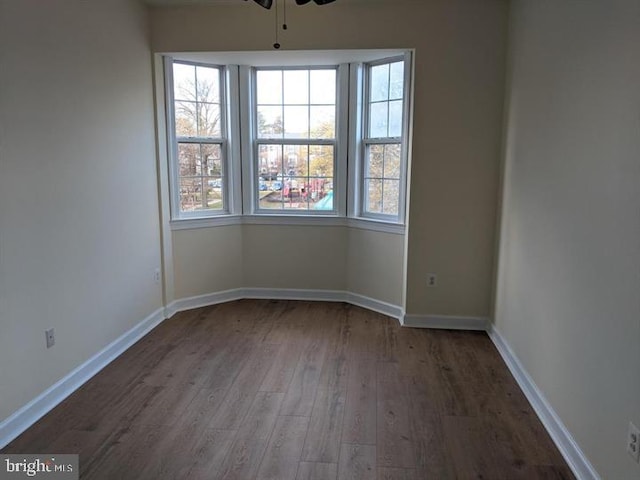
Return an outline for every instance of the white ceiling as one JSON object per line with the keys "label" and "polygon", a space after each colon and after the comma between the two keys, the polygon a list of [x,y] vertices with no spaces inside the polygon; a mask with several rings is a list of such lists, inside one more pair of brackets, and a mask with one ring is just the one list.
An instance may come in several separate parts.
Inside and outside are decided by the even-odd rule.
{"label": "white ceiling", "polygon": [[402,55],[405,51],[394,49],[376,50],[319,50],[315,51],[275,50],[251,52],[180,52],[176,53],[163,52],[175,59],[196,62],[219,64],[226,64],[249,65],[258,67],[265,66],[328,65],[355,62],[365,62],[377,59]]}

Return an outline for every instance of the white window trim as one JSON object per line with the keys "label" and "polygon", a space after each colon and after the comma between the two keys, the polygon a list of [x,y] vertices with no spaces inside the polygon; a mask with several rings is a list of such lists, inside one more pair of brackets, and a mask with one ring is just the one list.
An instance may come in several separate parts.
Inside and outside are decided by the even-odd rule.
{"label": "white window trim", "polygon": [[407,226],[395,223],[383,222],[370,219],[366,219],[332,216],[288,215],[230,215],[206,218],[174,220],[170,222],[171,231],[191,230],[195,229],[236,225],[268,225],[301,226],[346,227],[399,235],[405,235]]}
{"label": "white window trim", "polygon": [[[229,88],[231,78],[237,75],[230,66],[179,60],[166,56],[164,62],[167,127],[169,178],[170,209],[172,221],[176,220],[205,219],[233,214],[238,203],[237,197],[236,178],[241,174],[233,166],[231,160],[234,156],[235,142],[232,138],[232,128],[237,123],[228,99],[230,95]],[[174,86],[173,79],[173,63],[219,68],[221,72],[220,76],[221,86],[220,90],[221,126],[221,134],[220,138],[203,139],[199,137],[179,139],[176,132]],[[184,212],[180,210],[180,197],[178,147],[179,143],[213,144],[220,145],[222,158],[223,209],[206,209],[190,212]]]}
{"label": "white window trim", "polygon": [[[358,86],[364,86],[356,94],[355,105],[352,105],[352,114],[356,116],[355,126],[356,132],[353,137],[359,142],[354,147],[357,157],[356,179],[353,188],[355,195],[354,217],[364,220],[370,220],[404,225],[406,221],[408,158],[409,120],[412,107],[412,92],[411,81],[413,68],[412,61],[412,53],[408,50],[404,55],[385,58],[358,65],[357,72],[353,72],[354,80]],[[386,137],[374,139],[367,139],[368,134],[369,118],[368,107],[370,83],[370,75],[368,71],[372,66],[392,63],[399,60],[404,60],[404,79],[402,125],[402,135],[398,137]],[[364,175],[367,145],[378,144],[389,144],[392,143],[401,143],[401,148],[398,215],[366,212],[364,207],[365,203]]]}
{"label": "white window trim", "polygon": [[228,180],[227,187],[229,202],[229,215],[239,215],[242,211],[242,171],[241,160],[242,154],[241,131],[241,119],[239,102],[231,102],[230,99],[236,98],[240,98],[239,87],[239,66],[235,65],[227,65],[226,72],[226,86],[225,90],[228,95],[228,101],[226,110],[228,114],[228,121],[227,138],[229,157],[227,161]]}
{"label": "white window trim", "polygon": [[181,219],[171,220],[170,227],[172,231],[189,230],[202,228],[217,227],[232,225],[239,225],[243,223],[243,215],[219,215],[217,216],[211,216],[203,218]]}
{"label": "white window trim", "polygon": [[[336,131],[335,138],[331,140],[313,139],[258,139],[256,129],[255,107],[256,103],[255,75],[257,69],[249,66],[240,66],[240,91],[245,93],[240,95],[241,123],[241,131],[250,133],[243,136],[242,145],[243,189],[243,214],[248,215],[263,215],[272,219],[276,216],[305,216],[314,218],[329,217],[345,217],[347,201],[347,165],[348,139],[349,132],[348,127],[349,69],[348,63],[338,65],[300,65],[293,67],[272,67],[277,70],[330,68],[336,70]],[[305,210],[261,209],[256,195],[258,183],[257,166],[257,150],[259,144],[289,145],[298,145],[302,144],[317,145],[325,144],[334,146],[334,209],[330,211],[313,211]],[[264,70],[268,67],[258,67]]]}
{"label": "white window trim", "polygon": [[358,179],[362,177],[363,155],[363,143],[362,132],[364,131],[363,122],[363,106],[364,96],[363,82],[364,68],[363,63],[351,63],[349,70],[349,78],[350,90],[352,94],[349,99],[349,117],[351,120],[349,127],[349,163],[348,182],[349,188],[348,217],[353,218],[359,218],[359,209],[362,184]]}

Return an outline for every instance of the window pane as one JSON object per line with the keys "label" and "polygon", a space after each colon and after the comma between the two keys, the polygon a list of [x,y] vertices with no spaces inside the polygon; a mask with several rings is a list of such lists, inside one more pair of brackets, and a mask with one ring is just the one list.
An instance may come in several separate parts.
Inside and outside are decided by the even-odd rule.
{"label": "window pane", "polygon": [[[404,60],[388,64],[369,67],[368,138],[385,140],[396,137],[402,137],[403,129],[404,85]],[[401,157],[402,143],[387,143],[378,145],[369,143],[365,152],[363,179],[363,212],[395,216],[399,215],[400,199],[400,181],[402,168]]]}
{"label": "window pane", "polygon": [[382,180],[367,179],[365,182],[365,211],[372,213],[382,213]]}
{"label": "window pane", "polygon": [[[200,139],[222,138],[224,124],[222,98],[221,94],[223,81],[220,68],[173,63],[175,135],[177,140],[176,173],[177,196],[179,200],[179,211],[186,212],[205,210],[220,210],[224,209],[225,173],[225,160],[223,156],[222,140],[215,140],[217,143],[204,143],[211,140]],[[189,138],[189,142],[183,140]]]}
{"label": "window pane", "polygon": [[390,65],[390,86],[389,99],[403,99],[404,79],[404,62],[395,62]]}
{"label": "window pane", "polygon": [[399,195],[399,180],[384,180],[383,187],[383,213],[391,215],[398,215]]}
{"label": "window pane", "polygon": [[286,180],[285,180],[283,188],[281,192],[283,200],[283,209],[308,210],[309,207],[308,202],[308,191],[306,187],[306,178],[300,177],[292,177]]}
{"label": "window pane", "polygon": [[400,137],[402,134],[402,100],[397,101],[393,101],[389,102],[389,137]]}
{"label": "window pane", "polygon": [[310,106],[310,137],[320,139],[330,139],[335,138],[335,106]]}
{"label": "window pane", "polygon": [[388,102],[381,102],[379,103],[374,103],[370,105],[370,117],[369,136],[372,138],[382,138],[388,136]]}
{"label": "window pane", "polygon": [[[311,145],[301,144],[280,146],[272,145],[259,145],[258,152],[258,168],[260,173],[257,183],[257,193],[260,209],[281,210],[333,210],[333,199],[334,145]],[[277,171],[277,175],[272,175]]]}
{"label": "window pane", "polygon": [[185,100],[196,101],[195,66],[173,63],[174,100]]}
{"label": "window pane", "polygon": [[202,175],[200,151],[200,144],[185,144],[183,143],[178,145],[179,174],[181,177],[186,176],[198,176]]}
{"label": "window pane", "polygon": [[313,177],[329,177],[333,178],[334,164],[334,147],[331,145],[313,145],[309,147],[309,175]]}
{"label": "window pane", "polygon": [[198,210],[203,208],[202,191],[202,180],[199,176],[198,178],[182,178],[180,181],[180,207],[181,211],[191,211]]}
{"label": "window pane", "polygon": [[284,76],[284,104],[300,104],[304,105],[309,103],[309,70],[287,70],[283,72]]}
{"label": "window pane", "polygon": [[310,70],[310,104],[336,104],[336,72],[335,68],[330,70]]}
{"label": "window pane", "polygon": [[281,175],[279,180],[273,177],[273,180],[258,180],[258,187],[259,209],[283,209],[283,200],[282,196],[283,182]]}
{"label": "window pane", "polygon": [[192,137],[197,135],[197,104],[193,102],[180,101],[175,103],[175,110],[176,136],[181,137]]}
{"label": "window pane", "polygon": [[385,179],[400,179],[400,166],[401,144],[389,144],[384,146],[384,175]]}
{"label": "window pane", "polygon": [[[258,145],[257,180],[253,188],[257,190],[259,209],[313,211],[317,203],[324,200],[318,209],[333,211],[333,181],[335,158],[335,145],[309,145],[309,138],[328,140],[336,139],[336,69],[322,70],[281,70],[283,98],[272,97],[270,101],[282,100],[281,105],[256,104],[259,138],[292,139],[297,143],[292,145]],[[265,88],[262,76],[256,76],[257,89]],[[259,102],[266,96],[258,94]]]}
{"label": "window pane", "polygon": [[325,211],[330,211],[334,209],[333,192],[333,178],[311,178],[308,184],[310,209]]}
{"label": "window pane", "polygon": [[309,107],[305,106],[284,106],[284,122],[285,138],[309,138]]}
{"label": "window pane", "polygon": [[201,147],[201,153],[203,160],[202,165],[203,175],[210,176],[220,177],[223,173],[221,153],[221,145],[215,144],[203,144]]}
{"label": "window pane", "polygon": [[388,99],[389,91],[389,64],[384,64],[371,67],[370,74],[370,101],[374,102]]}
{"label": "window pane", "polygon": [[180,211],[189,211],[205,209],[223,209],[222,191],[224,187],[223,182],[222,148],[220,144],[203,144],[181,143],[178,146],[180,198]]}
{"label": "window pane", "polygon": [[206,208],[211,209],[223,209],[223,188],[224,188],[222,180],[220,177],[215,177],[213,178],[208,178],[205,184],[205,190],[206,194],[205,200]]}
{"label": "window pane", "polygon": [[296,176],[304,176],[308,175],[308,157],[309,147],[306,145],[288,145],[284,147],[284,161],[283,159],[285,177],[288,178]]}
{"label": "window pane", "polygon": [[282,104],[282,71],[275,70],[257,70],[256,75],[257,103],[263,105],[267,104],[276,105]]}
{"label": "window pane", "polygon": [[220,107],[218,104],[200,103],[197,105],[198,109],[198,136],[203,137],[221,137],[220,118]]}
{"label": "window pane", "polygon": [[198,66],[196,68],[197,90],[196,94],[198,102],[220,103],[220,71],[218,68],[204,67]]}
{"label": "window pane", "polygon": [[283,132],[283,128],[282,107],[262,106],[257,106],[258,126],[258,136],[261,138],[282,138]]}
{"label": "window pane", "polygon": [[221,190],[223,186],[223,182],[221,177],[215,176],[209,176],[211,177],[206,177],[206,184],[209,189],[220,190]]}
{"label": "window pane", "polygon": [[[278,145],[259,145],[258,150],[258,169],[259,175],[264,180],[269,182],[277,180],[278,176],[282,176],[283,172],[282,165],[282,146]],[[267,186],[272,187],[271,182]]]}
{"label": "window pane", "polygon": [[368,152],[368,156],[365,168],[365,176],[368,178],[383,178],[384,152],[384,145],[370,145]]}

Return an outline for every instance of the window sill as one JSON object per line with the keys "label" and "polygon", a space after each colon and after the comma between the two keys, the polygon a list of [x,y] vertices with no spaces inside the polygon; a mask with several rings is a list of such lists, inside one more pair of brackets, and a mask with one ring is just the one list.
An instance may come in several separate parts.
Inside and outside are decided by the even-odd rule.
{"label": "window sill", "polygon": [[195,218],[179,219],[171,220],[170,225],[171,230],[187,230],[222,226],[239,225],[243,223],[243,217],[239,215],[219,215],[221,216]]}
{"label": "window sill", "polygon": [[264,225],[334,227],[347,227],[399,235],[404,235],[406,231],[406,225],[369,219],[332,216],[284,215],[228,215],[216,217],[172,220],[169,225],[172,231],[186,230],[235,225]]}
{"label": "window sill", "polygon": [[406,225],[402,224],[381,221],[379,220],[356,218],[348,218],[348,226],[352,228],[381,232],[399,235],[404,235],[406,232]]}

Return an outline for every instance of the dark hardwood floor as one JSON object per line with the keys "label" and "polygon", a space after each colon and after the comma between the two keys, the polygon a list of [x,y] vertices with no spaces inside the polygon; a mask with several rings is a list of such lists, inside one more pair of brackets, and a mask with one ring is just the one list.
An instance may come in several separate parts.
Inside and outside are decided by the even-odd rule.
{"label": "dark hardwood floor", "polygon": [[155,329],[2,451],[6,453],[80,453],[81,479],[268,479],[279,480],[362,479],[399,480],[436,479],[574,479],[571,473],[485,333],[401,328],[394,319],[346,304],[284,301],[245,300],[180,313]]}

